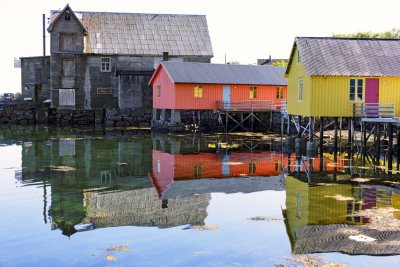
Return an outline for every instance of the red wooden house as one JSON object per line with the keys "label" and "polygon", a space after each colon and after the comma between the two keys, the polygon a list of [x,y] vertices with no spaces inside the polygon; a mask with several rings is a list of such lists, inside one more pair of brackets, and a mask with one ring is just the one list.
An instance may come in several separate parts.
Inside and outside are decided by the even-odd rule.
{"label": "red wooden house", "polygon": [[[167,61],[161,63],[156,70],[149,82],[153,87],[153,122],[169,120],[172,123],[180,123],[181,115],[181,110],[192,111],[214,111],[220,108],[241,109],[251,109],[268,110],[278,107],[287,94],[287,81],[283,76],[285,71],[285,67],[248,65],[223,64],[219,64],[188,62],[177,62]],[[170,117],[166,114],[170,112]]]}

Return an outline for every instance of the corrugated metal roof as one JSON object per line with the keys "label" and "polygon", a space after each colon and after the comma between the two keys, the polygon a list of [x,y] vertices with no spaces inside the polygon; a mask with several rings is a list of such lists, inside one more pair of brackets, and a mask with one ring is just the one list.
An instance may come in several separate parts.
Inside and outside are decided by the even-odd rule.
{"label": "corrugated metal roof", "polygon": [[285,71],[285,67],[268,66],[246,65],[222,64],[201,63],[189,62],[174,62],[171,61],[167,62],[163,62],[162,64],[172,79],[176,83],[222,84],[261,85],[287,85],[287,81],[283,76]]}
{"label": "corrugated metal roof", "polygon": [[[179,15],[157,14],[123,13],[91,12],[74,12],[81,22],[87,31],[87,35],[85,46],[85,53],[106,54],[150,55],[155,55],[160,56],[164,52],[168,52],[172,56],[201,56],[212,57],[213,53],[211,43],[206,17],[205,15]],[[54,20],[61,11],[51,11],[51,22],[55,21]]]}
{"label": "corrugated metal roof", "polygon": [[298,37],[294,40],[299,50],[301,58],[305,66],[308,75],[326,75],[337,76],[341,75],[350,76],[400,76],[400,39],[381,39],[359,38]]}

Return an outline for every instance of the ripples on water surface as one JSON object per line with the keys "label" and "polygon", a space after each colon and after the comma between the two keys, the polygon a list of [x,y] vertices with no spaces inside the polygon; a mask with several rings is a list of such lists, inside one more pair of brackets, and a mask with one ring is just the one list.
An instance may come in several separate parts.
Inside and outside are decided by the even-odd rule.
{"label": "ripples on water surface", "polygon": [[0,209],[1,213],[0,266],[299,266],[303,263],[314,264],[341,263],[345,266],[399,266],[400,238],[400,192],[397,187],[397,173],[388,183],[386,175],[378,172],[381,168],[354,166],[356,161],[341,153],[335,163],[333,155],[310,157],[281,151],[280,139],[269,136],[217,136],[205,135],[201,137],[161,135],[146,133],[97,133],[49,128],[12,127],[0,129]]}

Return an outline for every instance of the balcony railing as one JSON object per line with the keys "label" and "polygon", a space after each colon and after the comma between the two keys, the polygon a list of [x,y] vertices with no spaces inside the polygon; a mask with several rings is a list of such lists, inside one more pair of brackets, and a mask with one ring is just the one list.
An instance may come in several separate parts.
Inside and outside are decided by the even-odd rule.
{"label": "balcony railing", "polygon": [[353,106],[353,116],[355,117],[368,118],[374,118],[391,119],[395,118],[395,107],[393,103],[354,103]]}
{"label": "balcony railing", "polygon": [[280,110],[282,105],[281,103],[274,103],[273,101],[267,100],[247,100],[243,101],[234,101],[230,102],[224,101],[217,101],[217,110],[234,111],[271,111]]}

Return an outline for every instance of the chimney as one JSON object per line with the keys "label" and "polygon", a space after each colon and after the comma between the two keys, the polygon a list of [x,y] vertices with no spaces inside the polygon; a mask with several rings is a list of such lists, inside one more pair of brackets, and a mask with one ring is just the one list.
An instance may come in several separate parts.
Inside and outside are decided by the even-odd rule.
{"label": "chimney", "polygon": [[169,61],[169,52],[163,52],[163,61]]}

